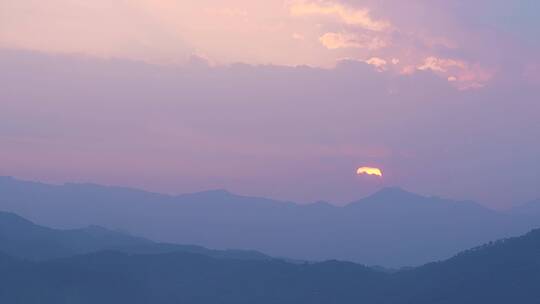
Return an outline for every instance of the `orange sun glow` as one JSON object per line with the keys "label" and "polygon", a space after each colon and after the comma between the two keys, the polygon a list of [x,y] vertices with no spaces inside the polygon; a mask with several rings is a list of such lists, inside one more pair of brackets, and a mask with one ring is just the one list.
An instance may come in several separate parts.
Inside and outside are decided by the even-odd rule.
{"label": "orange sun glow", "polygon": [[357,175],[373,175],[381,177],[383,176],[382,172],[379,168],[367,167],[361,167],[357,169]]}

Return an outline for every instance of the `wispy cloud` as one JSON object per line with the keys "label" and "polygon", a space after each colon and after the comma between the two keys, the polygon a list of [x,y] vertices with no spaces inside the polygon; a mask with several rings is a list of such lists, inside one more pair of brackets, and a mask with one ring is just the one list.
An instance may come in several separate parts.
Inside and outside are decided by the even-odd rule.
{"label": "wispy cloud", "polygon": [[[321,0],[229,0],[225,1],[205,0],[198,1],[178,0],[139,0],[135,1],[109,0],[78,1],[68,0],[42,1],[28,0],[1,0],[0,5],[0,47],[60,53],[73,53],[104,57],[118,57],[163,64],[189,64],[191,54],[203,54],[216,65],[224,65],[236,62],[251,64],[267,64],[291,66],[306,65],[317,67],[334,67],[340,58],[351,58],[363,62],[375,57],[387,61],[386,70],[390,73],[411,75],[422,71],[433,73],[455,84],[470,83],[464,87],[477,88],[490,82],[496,72],[504,73],[497,63],[504,61],[506,69],[530,75],[530,79],[538,79],[536,70],[529,67],[527,56],[516,56],[528,47],[501,39],[506,33],[491,28],[477,31],[473,23],[461,24],[456,14],[456,6],[438,1],[413,0],[409,1],[390,0],[385,1]],[[484,12],[481,5],[471,3],[469,15],[481,17]],[[535,54],[537,50],[531,49],[527,54]]]}
{"label": "wispy cloud", "polygon": [[481,88],[493,77],[493,73],[477,65],[473,65],[469,64],[464,61],[455,59],[441,58],[431,56],[424,59],[424,62],[417,67],[418,70],[425,71],[429,70],[445,76],[449,82],[455,84],[460,89],[468,89]]}
{"label": "wispy cloud", "polygon": [[451,68],[456,68],[463,69],[467,66],[463,61],[459,60],[439,58],[431,56],[424,59],[424,62],[420,65],[418,67],[419,70],[430,70],[440,72],[447,72]]}
{"label": "wispy cloud", "polygon": [[337,18],[345,24],[358,26],[371,31],[385,31],[390,29],[391,25],[388,21],[382,20],[376,20],[371,17],[369,9],[363,8],[360,9],[348,7],[342,4],[336,2],[320,1],[301,1],[292,4],[290,7],[290,11],[293,16],[327,16]]}
{"label": "wispy cloud", "polygon": [[375,67],[376,67],[377,70],[382,71],[386,69],[387,61],[381,58],[377,57],[373,57],[365,61],[366,63]]}
{"label": "wispy cloud", "polygon": [[379,37],[375,37],[363,34],[345,33],[338,33],[328,32],[323,35],[319,38],[320,42],[328,49],[348,48],[361,48],[371,50],[375,50],[383,48],[387,46],[387,42]]}

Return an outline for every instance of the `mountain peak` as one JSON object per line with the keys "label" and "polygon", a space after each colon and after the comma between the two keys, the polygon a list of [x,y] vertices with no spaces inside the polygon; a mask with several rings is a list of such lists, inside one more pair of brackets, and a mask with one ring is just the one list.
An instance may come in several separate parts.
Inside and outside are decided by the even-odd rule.
{"label": "mountain peak", "polygon": [[410,192],[399,187],[395,186],[396,187],[387,187],[383,188],[370,196],[367,197],[367,199],[372,198],[382,199],[380,198],[388,199],[394,199],[415,198],[419,198],[423,196]]}
{"label": "mountain peak", "polygon": [[425,199],[425,197],[405,190],[399,187],[385,187],[374,193],[358,201],[348,204],[351,206],[370,204],[387,204],[404,203],[415,202],[419,200]]}
{"label": "mountain peak", "polygon": [[33,223],[26,219],[25,219],[14,213],[0,211],[0,224],[7,224],[11,225],[15,224],[24,225],[34,225]]}

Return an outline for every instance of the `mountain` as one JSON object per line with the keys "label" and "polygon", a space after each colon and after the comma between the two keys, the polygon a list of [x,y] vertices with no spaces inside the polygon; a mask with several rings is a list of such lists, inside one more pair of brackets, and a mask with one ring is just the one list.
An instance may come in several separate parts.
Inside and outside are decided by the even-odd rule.
{"label": "mountain", "polygon": [[275,260],[257,261],[215,259],[200,255],[180,253],[153,255],[131,255],[113,252],[101,252],[88,255],[37,263],[19,262],[0,268],[0,302],[5,303],[45,304],[80,303],[197,303],[203,304],[210,303],[262,303],[347,303],[345,299],[370,299],[371,289],[375,288],[386,275],[359,265],[348,263],[331,262],[298,265]]}
{"label": "mountain", "polygon": [[36,262],[18,260],[0,253],[0,303],[44,304],[101,303],[151,303],[158,304],[181,303],[207,304],[214,303],[230,304],[255,303],[265,304],[332,303],[346,304],[359,303],[402,304],[410,303],[425,304],[470,304],[477,303],[504,304],[509,303],[536,304],[540,298],[540,230],[535,230],[523,236],[490,243],[461,253],[448,260],[397,272],[385,272],[348,262],[331,261],[297,264],[275,259],[261,260],[219,259],[203,255],[181,252],[143,255],[106,251],[58,259]]}
{"label": "mountain", "polygon": [[255,250],[274,256],[311,261],[334,259],[351,261],[394,268],[419,265],[432,261],[448,258],[460,251],[496,239],[520,235],[536,226],[538,222],[522,220],[522,216],[492,211],[472,202],[459,202],[433,197],[420,196],[397,188],[388,188],[344,207],[338,207],[323,203],[303,205],[262,198],[240,196],[221,190],[172,196],[125,188],[83,184],[50,185],[23,181],[5,177],[0,179],[0,210],[14,212],[43,225],[66,229],[96,225],[113,230],[127,231],[131,234],[160,242],[190,244],[219,249],[234,248]]}
{"label": "mountain", "polygon": [[540,219],[540,199],[539,199],[532,201],[519,206],[513,208],[509,210],[509,212],[515,215],[519,215],[531,217],[536,217],[534,218]]}
{"label": "mountain", "polygon": [[394,302],[404,298],[409,299],[409,303],[427,304],[436,303],[444,304],[457,303],[469,304],[478,303],[538,303],[540,296],[540,290],[537,286],[540,282],[540,228],[528,233],[524,236],[497,241],[465,251],[444,262],[431,263],[415,269],[398,273],[394,280],[399,283],[401,291],[396,292]]}
{"label": "mountain", "polygon": [[[462,250],[476,246],[494,239],[509,237],[521,234],[534,227],[532,223],[526,224],[513,217],[485,208],[478,204],[468,201],[455,201],[434,197],[427,197],[408,192],[398,188],[386,188],[366,198],[352,203],[345,207],[348,217],[344,222],[353,224],[349,229],[355,229],[357,238],[362,240],[366,250],[373,250],[373,254],[393,263],[389,265],[400,266],[399,260],[411,261],[410,265],[418,265],[431,261],[445,259]],[[386,248],[385,252],[379,249]]]}
{"label": "mountain", "polygon": [[199,246],[156,243],[149,240],[120,233],[96,226],[92,226],[80,229],[64,230],[53,229],[37,225],[13,213],[0,212],[0,251],[11,256],[32,260],[44,260],[108,250],[112,250],[129,253],[150,254],[177,252],[184,252],[195,253],[218,258],[251,259],[269,259],[269,257],[255,251],[227,250],[223,251],[207,249]]}

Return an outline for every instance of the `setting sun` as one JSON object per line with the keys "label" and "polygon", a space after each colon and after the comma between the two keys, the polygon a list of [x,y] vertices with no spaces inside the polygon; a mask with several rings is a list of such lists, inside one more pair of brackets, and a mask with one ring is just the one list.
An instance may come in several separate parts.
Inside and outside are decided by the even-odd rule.
{"label": "setting sun", "polygon": [[361,167],[357,169],[357,175],[373,175],[381,177],[383,176],[382,172],[379,168],[367,167]]}

